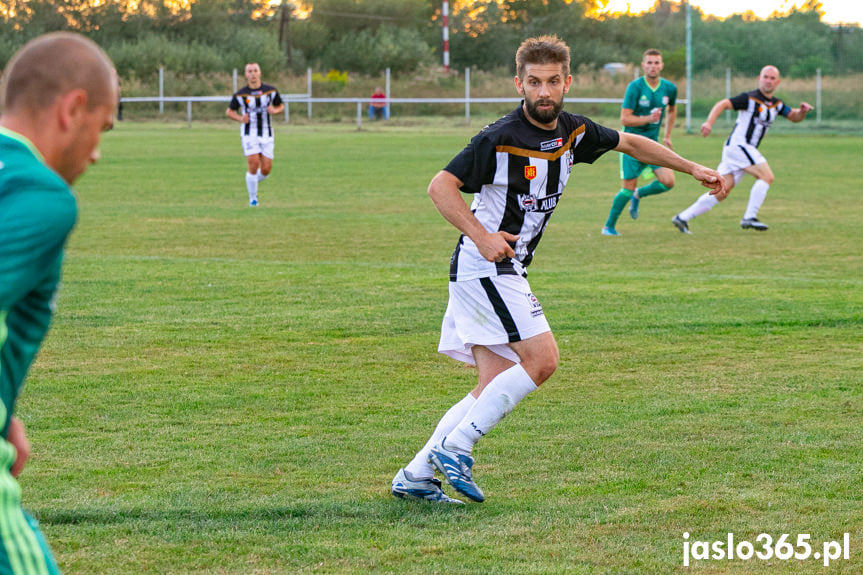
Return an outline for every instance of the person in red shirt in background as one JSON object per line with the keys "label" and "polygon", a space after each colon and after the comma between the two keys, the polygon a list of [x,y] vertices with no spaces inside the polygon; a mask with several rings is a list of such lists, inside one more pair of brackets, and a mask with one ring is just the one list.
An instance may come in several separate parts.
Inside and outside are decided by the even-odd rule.
{"label": "person in red shirt in background", "polygon": [[369,117],[376,120],[381,119],[386,119],[388,115],[386,113],[386,95],[380,86],[376,86],[374,92],[371,97],[372,101],[369,107]]}

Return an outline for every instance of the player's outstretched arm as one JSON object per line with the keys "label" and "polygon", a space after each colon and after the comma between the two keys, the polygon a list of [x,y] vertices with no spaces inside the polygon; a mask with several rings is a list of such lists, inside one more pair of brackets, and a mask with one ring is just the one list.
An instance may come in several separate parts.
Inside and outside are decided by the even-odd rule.
{"label": "player's outstretched arm", "polygon": [[815,108],[806,102],[802,102],[799,108],[792,109],[792,110],[787,117],[789,120],[796,123],[802,121],[806,116],[808,112],[813,110]]}
{"label": "player's outstretched arm", "polygon": [[481,255],[489,261],[501,261],[506,258],[511,258],[516,255],[508,242],[515,242],[519,237],[505,232],[489,233],[476,218],[461,196],[460,189],[464,183],[448,171],[441,171],[434,177],[429,186],[428,192],[435,206],[445,219],[473,241],[479,250]]}
{"label": "player's outstretched arm", "polygon": [[723,111],[734,109],[730,99],[726,98],[725,99],[718,101],[711,110],[706,121],[701,125],[701,132],[702,136],[707,137],[711,132],[714,124]]}
{"label": "player's outstretched arm", "polygon": [[615,150],[626,154],[646,164],[663,166],[691,175],[704,186],[711,189],[710,195],[717,195],[720,199],[725,197],[727,191],[725,181],[716,171],[686,159],[667,148],[647,138],[634,134],[619,132],[620,138],[618,145]]}

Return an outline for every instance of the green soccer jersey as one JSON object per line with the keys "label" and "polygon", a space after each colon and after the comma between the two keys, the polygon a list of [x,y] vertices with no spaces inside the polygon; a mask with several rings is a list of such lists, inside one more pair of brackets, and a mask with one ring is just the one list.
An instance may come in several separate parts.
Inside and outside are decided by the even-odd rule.
{"label": "green soccer jersey", "polygon": [[665,118],[665,107],[676,105],[677,89],[673,83],[661,77],[660,82],[656,89],[651,88],[643,76],[629,83],[625,94],[622,108],[631,109],[636,116],[648,116],[654,108],[662,108],[662,115],[659,122],[632,127],[624,127],[624,131],[641,135],[654,140],[658,140],[661,125]]}
{"label": "green soccer jersey", "polygon": [[0,127],[0,398],[3,402],[0,406],[0,434],[5,438],[16,400],[26,375],[48,330],[60,277],[64,246],[77,218],[76,200],[68,184],[46,164],[37,149],[25,137]]}

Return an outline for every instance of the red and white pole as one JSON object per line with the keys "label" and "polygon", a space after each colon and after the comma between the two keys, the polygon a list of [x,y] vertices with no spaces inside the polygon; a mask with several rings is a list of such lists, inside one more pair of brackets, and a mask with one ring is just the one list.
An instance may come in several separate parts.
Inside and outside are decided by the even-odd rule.
{"label": "red and white pole", "polygon": [[449,73],[450,58],[449,49],[449,4],[448,0],[442,0],[443,37],[443,63],[446,73]]}

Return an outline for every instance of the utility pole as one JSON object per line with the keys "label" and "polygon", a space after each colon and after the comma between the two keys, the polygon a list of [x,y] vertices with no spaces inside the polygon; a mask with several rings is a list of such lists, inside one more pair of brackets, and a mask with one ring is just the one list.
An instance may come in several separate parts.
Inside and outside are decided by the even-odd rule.
{"label": "utility pole", "polygon": [[443,48],[443,62],[446,74],[449,74],[450,57],[449,50],[449,4],[448,0],[442,0]]}
{"label": "utility pole", "polygon": [[288,65],[292,65],[292,57],[290,33],[289,27],[292,16],[294,5],[288,2],[288,0],[282,0],[280,14],[279,37],[279,44],[280,46],[284,45],[285,53]]}

